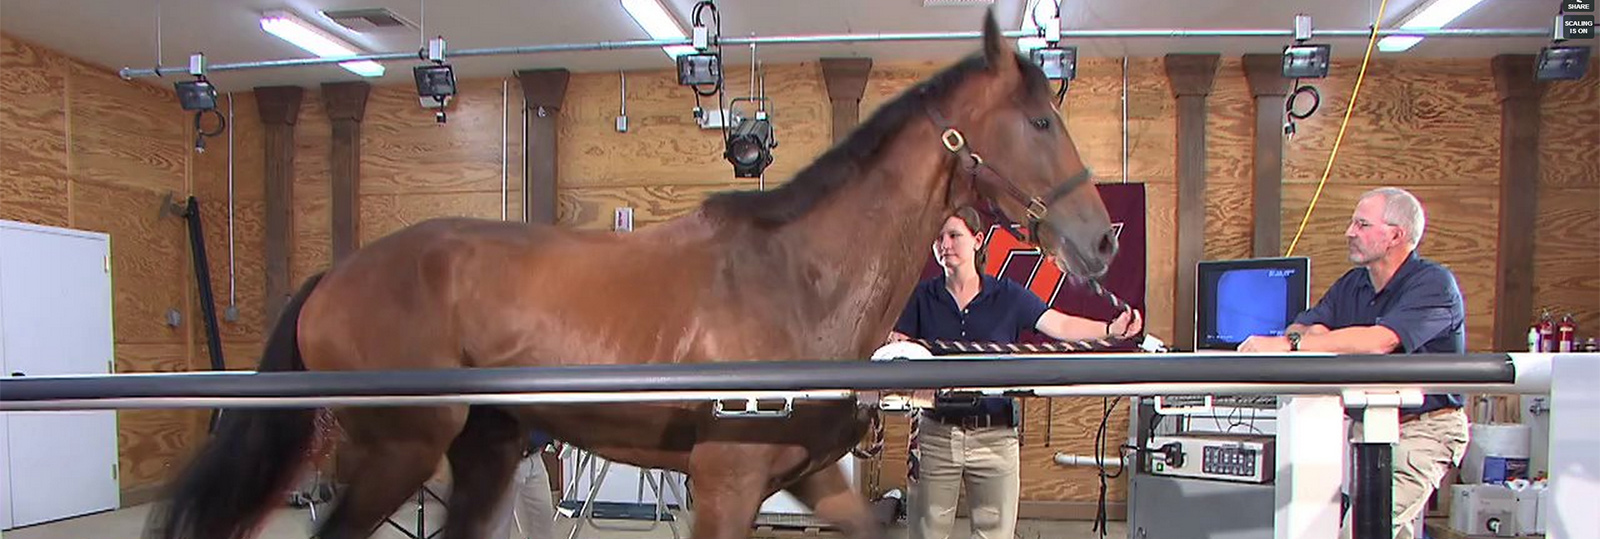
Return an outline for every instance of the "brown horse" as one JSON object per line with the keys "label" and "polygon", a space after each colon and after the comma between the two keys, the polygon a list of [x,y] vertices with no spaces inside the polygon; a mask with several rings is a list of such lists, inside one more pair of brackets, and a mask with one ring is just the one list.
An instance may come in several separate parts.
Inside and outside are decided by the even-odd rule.
{"label": "brown horse", "polygon": [[[454,369],[535,366],[866,358],[883,342],[913,288],[941,223],[959,206],[991,199],[1071,274],[1092,278],[1103,275],[1117,249],[1108,214],[1056,109],[1046,78],[1003,39],[991,12],[985,21],[981,50],[887,103],[843,141],[776,190],[716,194],[687,216],[629,233],[585,232],[527,223],[447,218],[420,223],[379,239],[307,281],[287,304],[265,348],[260,370]],[[340,498],[317,532],[322,539],[365,538],[448,459],[453,480],[443,538],[481,539],[532,428],[617,462],[685,472],[691,478],[694,538],[746,537],[763,499],[784,489],[853,538],[880,537],[883,532],[835,462],[863,438],[874,410],[852,401],[797,403],[789,418],[717,419],[707,403],[525,405],[521,406],[354,407],[333,410],[351,448],[361,455]],[[243,409],[225,413],[218,432],[177,481],[167,506],[152,513],[151,531],[164,539],[236,539],[252,536],[304,464],[315,434],[315,409]]]}

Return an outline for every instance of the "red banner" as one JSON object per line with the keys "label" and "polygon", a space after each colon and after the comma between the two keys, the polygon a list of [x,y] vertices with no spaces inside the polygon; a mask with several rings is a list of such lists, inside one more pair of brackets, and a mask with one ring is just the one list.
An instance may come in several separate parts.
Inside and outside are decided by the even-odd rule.
{"label": "red banner", "polygon": [[[1081,286],[1073,286],[1053,261],[1041,256],[1040,251],[1025,244],[1001,229],[991,213],[979,210],[990,227],[986,234],[987,259],[985,273],[1012,280],[1031,289],[1050,306],[1065,313],[1100,320],[1109,320],[1119,314],[1108,302]],[[1148,325],[1149,315],[1145,311],[1146,262],[1145,189],[1142,183],[1104,183],[1097,186],[1118,236],[1119,250],[1101,284],[1108,290],[1139,310]],[[922,279],[937,277],[943,271],[930,252]],[[1039,343],[1051,341],[1048,337],[1029,331],[1023,334],[1023,343]],[[1021,225],[1013,225],[1022,234]]]}

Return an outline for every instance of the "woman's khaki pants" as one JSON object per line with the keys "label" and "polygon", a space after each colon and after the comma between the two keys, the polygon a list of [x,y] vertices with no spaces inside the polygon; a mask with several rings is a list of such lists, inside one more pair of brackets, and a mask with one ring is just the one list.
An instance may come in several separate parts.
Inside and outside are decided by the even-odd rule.
{"label": "woman's khaki pants", "polygon": [[1014,539],[1020,492],[1019,438],[1015,428],[1002,426],[967,429],[920,415],[914,421],[911,445],[911,457],[914,461],[909,479],[907,519],[910,539],[951,539],[961,491],[965,486],[973,539]]}

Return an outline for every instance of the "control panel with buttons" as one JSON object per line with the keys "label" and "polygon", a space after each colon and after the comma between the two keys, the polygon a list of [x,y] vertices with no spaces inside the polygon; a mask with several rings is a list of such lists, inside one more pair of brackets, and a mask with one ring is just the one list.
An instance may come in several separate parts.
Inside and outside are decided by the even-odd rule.
{"label": "control panel with buttons", "polygon": [[[1148,439],[1147,454],[1151,454],[1149,470],[1150,474],[1250,483],[1270,483],[1273,479],[1275,447],[1272,436],[1213,434],[1207,434],[1156,436]],[[1159,451],[1164,451],[1165,456],[1155,454]]]}

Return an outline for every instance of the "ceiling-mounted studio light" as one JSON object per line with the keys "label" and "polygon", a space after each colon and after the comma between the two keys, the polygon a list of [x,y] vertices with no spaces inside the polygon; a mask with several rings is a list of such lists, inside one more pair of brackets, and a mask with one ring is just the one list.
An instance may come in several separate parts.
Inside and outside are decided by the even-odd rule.
{"label": "ceiling-mounted studio light", "polygon": [[1075,79],[1077,47],[1073,46],[1062,47],[1058,45],[1047,45],[1047,46],[1029,51],[1030,60],[1042,69],[1047,79],[1069,81]]}
{"label": "ceiling-mounted studio light", "polygon": [[188,81],[178,81],[174,83],[174,89],[183,110],[190,111],[203,111],[216,109],[217,90],[206,78],[206,61],[203,54],[195,54],[190,56],[189,73],[196,79]]}
{"label": "ceiling-mounted studio light", "polygon": [[437,123],[446,123],[445,107],[451,97],[456,94],[457,88],[452,66],[444,62],[445,41],[442,36],[431,39],[427,49],[419,51],[419,56],[433,63],[414,67],[414,77],[419,97],[424,107],[434,109]]}
{"label": "ceiling-mounted studio light", "polygon": [[1310,15],[1298,14],[1294,20],[1295,43],[1284,47],[1282,58],[1281,76],[1289,79],[1312,78],[1325,78],[1328,74],[1331,61],[1331,46],[1326,44],[1311,44],[1306,42],[1312,37],[1312,21]]}
{"label": "ceiling-mounted studio light", "polygon": [[778,145],[773,127],[764,105],[770,100],[764,97],[750,98],[741,97],[733,99],[730,105],[730,110],[740,101],[760,101],[764,104],[752,117],[741,118],[729,132],[726,140],[724,156],[733,166],[736,178],[759,178],[774,159],[772,151]]}
{"label": "ceiling-mounted studio light", "polygon": [[1591,48],[1587,46],[1548,46],[1542,48],[1536,60],[1536,76],[1538,80],[1575,80],[1582,79],[1586,74],[1591,54]]}

